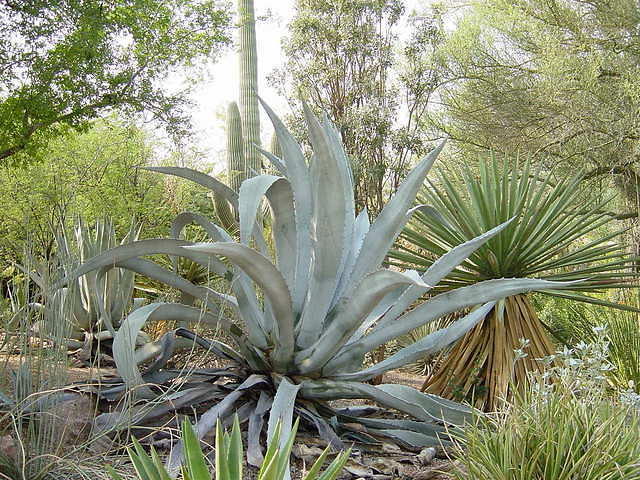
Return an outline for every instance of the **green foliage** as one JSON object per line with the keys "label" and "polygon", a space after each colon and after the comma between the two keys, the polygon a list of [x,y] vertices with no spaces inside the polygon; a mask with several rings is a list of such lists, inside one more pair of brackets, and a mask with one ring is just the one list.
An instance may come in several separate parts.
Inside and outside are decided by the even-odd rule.
{"label": "green foliage", "polygon": [[439,171],[438,181],[430,181],[418,198],[419,203],[427,206],[419,208],[402,234],[402,241],[391,255],[393,265],[426,270],[443,253],[505,222],[512,221],[503,231],[473,253],[455,269],[437,286],[437,290],[449,290],[472,284],[484,279],[512,277],[533,277],[559,281],[580,281],[563,288],[562,292],[545,291],[566,298],[622,308],[634,308],[586,295],[617,288],[631,287],[631,256],[625,253],[624,246],[613,240],[624,230],[602,233],[603,228],[610,225],[611,217],[603,212],[603,203],[586,195],[581,186],[583,173],[556,179],[539,169],[533,169],[530,162],[512,167],[507,161],[501,166],[494,160],[480,163],[478,175],[467,165],[454,172],[450,169]]}
{"label": "green foliage", "polygon": [[[132,1],[120,0],[106,3],[96,0],[79,2],[68,0],[38,0],[26,2],[3,2],[0,9],[0,83],[3,87],[0,96],[0,162],[24,150],[32,153],[52,138],[72,128],[85,128],[88,122],[111,108],[130,113],[148,112],[157,120],[164,123],[172,133],[184,133],[186,118],[183,110],[186,102],[184,93],[168,93],[160,85],[169,72],[210,58],[228,43],[227,30],[230,20],[223,7],[213,0]],[[25,161],[29,157],[19,157],[15,162]]]}
{"label": "green foliage", "polygon": [[[351,173],[338,131],[326,117],[319,121],[307,107],[304,112],[315,156],[309,166],[301,150],[275,113],[265,105],[282,147],[282,160],[267,155],[284,176],[260,175],[244,181],[238,194],[211,176],[183,167],[154,167],[150,170],[190,179],[217,192],[239,212],[240,242],[202,215],[184,212],[173,221],[171,239],[145,240],[115,248],[89,260],[67,278],[66,282],[95,269],[105,273],[111,268],[126,268],[157,279],[188,294],[198,302],[185,304],[158,302],[139,308],[124,320],[113,341],[114,358],[123,382],[104,395],[114,401],[127,394],[147,398],[158,396],[148,386],[155,383],[177,392],[161,400],[149,413],[140,410],[136,419],[147,421],[170,410],[213,400],[215,405],[200,417],[197,430],[201,437],[241,401],[254,419],[251,437],[255,440],[263,427],[263,417],[268,414],[267,437],[272,440],[278,420],[288,429],[295,412],[333,446],[341,446],[340,434],[370,442],[380,436],[417,447],[441,442],[442,424],[462,425],[470,413],[467,407],[400,385],[368,385],[367,380],[449,346],[485,317],[497,300],[509,295],[540,289],[561,288],[564,284],[542,280],[504,279],[483,282],[440,295],[406,313],[407,308],[472,253],[506,226],[502,225],[441,256],[439,264],[420,277],[414,272],[401,272],[380,268],[385,256],[410,216],[407,212],[443,144],[431,152],[411,172],[371,225],[366,210],[356,216]],[[182,327],[158,340],[156,361],[146,370],[139,369],[140,351],[135,351],[133,340],[146,323],[170,319],[222,328],[236,345],[232,346],[200,338]],[[458,321],[366,369],[362,365],[366,353],[448,313],[481,304]],[[211,371],[189,370],[195,381],[173,381],[185,373],[165,368],[179,339],[192,341],[230,362],[228,368]],[[140,257],[161,254],[185,257],[202,265],[217,276],[228,281],[233,295],[194,285],[180,276]],[[360,416],[355,409],[332,409],[325,401],[343,398],[366,398],[411,415],[420,422]],[[192,222],[200,226],[215,243],[195,243],[180,239],[184,227]],[[256,221],[263,196],[269,201],[271,218],[270,238],[266,238],[260,222]],[[115,428],[126,427],[129,416],[115,412],[104,419]],[[175,469],[182,459],[182,446],[173,449],[168,465]],[[259,443],[249,443],[249,457],[255,464],[262,455]],[[231,377],[222,389],[209,386],[217,377]],[[224,312],[230,308],[242,323],[241,328]],[[361,423],[365,430],[354,431],[346,424]]]}
{"label": "green foliage", "polygon": [[[415,159],[429,150],[426,132],[419,126],[419,119],[425,112],[431,95],[437,84],[437,77],[431,63],[431,55],[441,38],[440,24],[424,17],[407,17],[402,0],[297,0],[295,4],[295,15],[289,26],[289,34],[283,46],[286,62],[271,81],[295,108],[292,127],[301,141],[305,138],[303,112],[295,107],[297,98],[304,98],[317,111],[326,112],[338,128],[353,170],[357,210],[367,208],[374,216],[380,211],[391,194],[396,190]],[[400,31],[409,32],[408,39],[400,43]]]}
{"label": "green foliage", "polygon": [[598,329],[603,327],[606,334],[606,354],[608,360],[614,368],[606,372],[611,385],[618,390],[624,390],[629,389],[640,394],[640,326],[637,314],[633,312],[624,312],[608,310],[600,306],[582,305],[560,299],[549,299],[543,304],[540,298],[543,309],[541,316],[546,321],[557,336],[567,345],[572,348],[596,341]]}
{"label": "green foliage", "polygon": [[[216,427],[216,460],[215,464],[216,480],[242,480],[243,454],[243,447],[240,432],[240,426],[236,415],[231,433],[223,432],[219,421]],[[297,420],[285,443],[286,448],[280,449],[280,439],[282,424],[278,423],[275,434],[267,449],[266,455],[257,476],[257,480],[285,480],[285,474],[298,425]],[[182,467],[183,480],[209,480],[213,479],[207,467],[205,457],[195,433],[190,423],[186,420],[182,425],[182,436],[185,452],[185,463]],[[127,450],[140,480],[167,480],[171,478],[153,447],[149,456],[140,445],[134,438],[134,449]],[[350,454],[350,450],[346,450],[338,455],[321,475],[320,471],[329,453],[328,446],[306,474],[302,480],[334,480],[340,473]],[[114,480],[123,480],[111,467],[109,471]]]}
{"label": "green foliage", "polygon": [[[458,265],[433,289],[437,292],[455,291],[488,279],[530,277],[570,283],[561,290],[546,289],[545,294],[596,304],[634,311],[634,306],[609,301],[600,294],[605,291],[633,286],[629,280],[634,277],[631,256],[627,255],[623,246],[613,241],[621,231],[602,233],[612,219],[603,209],[606,204],[585,194],[581,187],[584,173],[553,180],[551,175],[543,175],[541,169],[533,170],[529,161],[521,168],[504,163],[502,167],[494,160],[480,163],[478,174],[467,165],[457,171],[441,171],[437,181],[430,181],[419,197],[420,204],[395,251],[390,254],[392,265],[423,270],[437,266],[439,256],[484,232],[508,222],[506,227]],[[451,350],[446,359],[440,359],[437,369],[424,383],[429,392],[452,398],[474,398],[477,406],[490,410],[498,408],[502,400],[512,393],[509,385],[525,383],[530,372],[543,368],[535,359],[552,355],[554,347],[528,298],[518,294],[501,301],[490,315]],[[529,340],[529,357],[515,365],[512,353],[521,338]]]}
{"label": "green foliage", "polygon": [[615,0],[604,2],[586,2],[579,0],[479,0],[472,3],[468,9],[452,11],[456,18],[456,28],[448,36],[438,53],[440,72],[444,81],[439,92],[443,107],[432,119],[465,150],[532,154],[546,164],[558,164],[566,173],[577,167],[589,169],[588,177],[606,179],[613,175],[616,184],[635,213],[638,202],[638,132],[637,119],[640,103],[638,84],[640,45],[636,32],[640,17],[640,6],[634,0]]}
{"label": "green foliage", "polygon": [[53,255],[55,244],[55,232],[71,229],[79,216],[90,224],[107,217],[111,219],[117,234],[124,237],[134,218],[144,227],[143,234],[150,237],[166,235],[168,221],[188,205],[199,210],[199,206],[192,203],[199,197],[192,187],[175,182],[164,182],[156,176],[137,168],[154,162],[152,142],[139,128],[111,119],[98,122],[84,133],[69,133],[48,143],[47,147],[39,151],[33,162],[21,167],[6,165],[0,166],[0,200],[4,206],[0,214],[0,261],[5,269],[8,262],[22,262],[27,242],[33,255],[47,259]]}
{"label": "green foliage", "polygon": [[549,371],[546,380],[539,378],[502,413],[477,418],[458,439],[459,459],[462,468],[455,473],[457,480],[485,478],[508,480],[523,479],[567,480],[572,479],[628,479],[640,476],[640,465],[637,461],[640,452],[638,411],[604,395],[604,375],[609,368],[602,343],[602,331],[595,333],[596,341],[591,345],[584,345],[579,352],[564,351],[558,353],[553,361],[559,361],[559,365]]}

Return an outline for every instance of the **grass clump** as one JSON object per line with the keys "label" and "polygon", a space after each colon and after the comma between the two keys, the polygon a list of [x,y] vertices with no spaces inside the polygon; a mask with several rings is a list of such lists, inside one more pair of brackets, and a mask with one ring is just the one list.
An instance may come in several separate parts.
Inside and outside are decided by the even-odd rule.
{"label": "grass clump", "polygon": [[612,367],[605,359],[607,343],[605,332],[598,329],[595,342],[559,352],[553,358],[555,366],[550,367],[544,377],[540,377],[524,390],[520,392],[503,412],[479,416],[458,438],[459,467],[453,477],[460,480],[487,478],[494,480],[624,480],[640,478],[640,412],[632,405],[624,401],[624,397],[612,398],[606,374]]}

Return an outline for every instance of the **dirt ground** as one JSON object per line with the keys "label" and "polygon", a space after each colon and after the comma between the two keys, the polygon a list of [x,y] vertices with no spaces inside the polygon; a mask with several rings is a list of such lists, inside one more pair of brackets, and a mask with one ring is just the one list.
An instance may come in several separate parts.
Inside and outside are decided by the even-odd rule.
{"label": "dirt ground", "polygon": [[[416,452],[403,451],[383,444],[381,448],[369,448],[359,445],[352,445],[353,453],[348,465],[340,478],[345,480],[358,478],[380,480],[404,479],[427,480],[442,480],[454,478],[444,472],[451,469],[454,464],[446,458],[447,454],[439,449],[436,458],[426,464],[422,462]],[[321,446],[315,438],[300,434],[292,458],[292,476],[294,480],[300,479],[314,457],[303,454],[306,450],[321,451]],[[101,375],[115,374],[114,368],[87,368],[69,365],[66,372],[67,382],[78,382]],[[21,360],[19,356],[0,355],[0,385],[5,389],[10,384],[9,375],[19,367]],[[419,389],[424,378],[401,371],[393,371],[385,374],[383,382],[409,385]],[[118,465],[118,470],[125,474],[133,472],[125,457],[107,452],[101,454],[99,464]],[[257,478],[257,470],[246,465],[244,479],[251,480]],[[95,461],[95,453],[88,453],[84,461]],[[46,368],[46,362],[42,365]]]}

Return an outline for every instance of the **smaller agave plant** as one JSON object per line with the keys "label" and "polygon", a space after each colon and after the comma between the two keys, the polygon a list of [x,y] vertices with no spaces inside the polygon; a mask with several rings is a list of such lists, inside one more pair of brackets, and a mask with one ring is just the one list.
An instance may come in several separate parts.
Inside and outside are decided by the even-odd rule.
{"label": "smaller agave plant", "polygon": [[[192,411],[197,404],[209,406],[196,421],[196,433],[201,439],[222,418],[229,419],[235,410],[241,422],[248,422],[248,462],[259,466],[263,458],[259,435],[266,428],[268,440],[273,437],[278,422],[290,430],[293,416],[301,417],[301,426],[315,430],[334,447],[342,448],[344,439],[376,444],[383,438],[414,448],[440,443],[446,427],[463,424],[471,412],[467,407],[403,385],[369,385],[367,380],[451,345],[474,326],[505,296],[538,289],[561,288],[563,283],[532,279],[497,279],[450,291],[414,305],[418,300],[468,256],[506,226],[501,225],[449,251],[421,275],[380,268],[385,256],[412,213],[411,207],[419,187],[443,146],[439,146],[416,165],[373,223],[364,210],[356,215],[351,171],[336,127],[325,117],[320,121],[305,107],[306,122],[313,154],[309,160],[273,110],[263,104],[274,126],[283,157],[263,152],[281,175],[260,175],[244,181],[238,194],[210,176],[185,168],[155,166],[154,171],[190,179],[224,196],[239,214],[239,243],[223,229],[198,214],[181,213],[172,224],[173,239],[143,240],[111,249],[92,258],[69,276],[68,281],[95,270],[97,283],[113,268],[127,268],[179,289],[198,300],[199,304],[153,303],[133,311],[123,322],[114,339],[114,356],[121,378],[111,381],[102,396],[115,401],[126,394],[152,401],[150,408],[104,414],[99,420],[103,426],[150,422],[173,410]],[[147,322],[167,319],[188,322],[198,322],[225,329],[236,345],[206,340],[183,328],[168,333],[151,347],[136,350],[134,339]],[[465,316],[368,368],[362,365],[365,354],[394,339],[456,310],[478,306]],[[144,258],[159,254],[189,258],[230,282],[231,295],[196,285]],[[166,369],[178,342],[194,342],[228,361],[227,369]],[[183,228],[192,222],[201,226],[214,242],[194,243],[179,239]],[[382,407],[331,407],[329,400],[361,398],[377,402]],[[259,212],[263,196],[270,203],[270,238],[266,238]],[[182,448],[179,444],[171,453],[169,467],[175,472],[182,459]],[[154,362],[140,370],[141,351],[155,352]],[[385,407],[397,410],[413,419],[385,416]]]}
{"label": "smaller agave plant", "polygon": [[[34,271],[28,271],[30,277],[40,290],[43,302],[59,302],[61,311],[70,312],[70,328],[67,341],[69,347],[90,350],[100,344],[110,351],[107,345],[113,338],[122,321],[129,312],[142,304],[144,299],[133,298],[134,286],[134,272],[120,268],[110,269],[107,275],[101,277],[95,270],[76,277],[63,288],[51,288],[52,277],[62,277],[67,276],[91,258],[117,246],[137,240],[139,231],[134,225],[120,243],[117,239],[114,228],[110,221],[97,221],[92,229],[79,219],[74,229],[72,242],[64,232],[57,235],[56,242],[57,247],[53,265],[41,265]],[[151,341],[145,334],[141,334],[138,343],[143,344]],[[47,330],[48,326],[40,321],[35,328]],[[33,307],[43,309],[42,304],[34,303]]]}

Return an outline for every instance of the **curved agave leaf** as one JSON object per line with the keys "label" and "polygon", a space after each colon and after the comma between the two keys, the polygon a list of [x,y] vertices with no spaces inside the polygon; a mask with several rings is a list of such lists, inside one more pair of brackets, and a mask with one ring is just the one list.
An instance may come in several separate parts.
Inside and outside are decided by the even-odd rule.
{"label": "curved agave leaf", "polygon": [[283,277],[274,265],[265,257],[247,246],[233,242],[221,242],[209,244],[203,243],[187,248],[205,253],[225,256],[246,273],[255,282],[260,285],[273,308],[278,327],[278,342],[273,353],[274,365],[275,369],[283,369],[291,361],[294,348],[293,326],[294,318],[289,290]]}
{"label": "curved agave leaf", "polygon": [[319,399],[346,398],[363,398],[373,400],[386,407],[395,409],[408,414],[424,422],[440,422],[452,425],[463,425],[470,417],[473,411],[469,407],[429,394],[422,393],[409,386],[392,384],[387,384],[375,386],[364,383],[348,381],[324,380],[305,380],[302,385],[301,394],[306,398]]}
{"label": "curved agave leaf", "polygon": [[296,273],[297,257],[299,253],[297,244],[298,240],[296,228],[296,222],[293,193],[291,186],[288,182],[276,182],[267,193],[267,199],[270,205],[273,219],[272,230],[275,244],[276,256],[276,261],[279,269],[283,275],[291,293],[294,294],[296,290],[296,284],[295,277]]}
{"label": "curved agave leaf", "polygon": [[536,279],[497,279],[484,281],[479,283],[440,294],[405,314],[393,322],[377,327],[370,333],[361,339],[351,344],[346,345],[340,353],[331,361],[327,365],[327,370],[335,372],[339,371],[343,365],[347,364],[381,345],[446,314],[464,308],[493,301],[516,294],[549,289],[560,289],[574,282],[554,282]]}
{"label": "curved agave leaf", "polygon": [[260,102],[267,113],[274,127],[277,138],[282,150],[282,158],[287,170],[287,175],[292,187],[295,204],[297,247],[296,269],[295,282],[296,287],[292,293],[294,309],[296,313],[302,312],[304,302],[307,296],[312,246],[310,233],[313,204],[311,181],[305,158],[298,144],[275,113],[260,97]]}
{"label": "curved agave leaf", "polygon": [[[287,432],[291,431],[292,425],[294,406],[296,397],[301,385],[292,384],[286,377],[281,377],[273,402],[268,422],[267,443],[271,443],[274,438],[276,431],[280,428]],[[281,451],[286,451],[287,448],[292,448],[287,444],[294,440],[290,437],[280,436],[279,440]],[[284,473],[283,480],[290,478],[289,459],[287,455]]]}
{"label": "curved agave leaf", "polygon": [[254,144],[254,148],[255,148],[268,159],[280,174],[282,176],[287,176],[287,172],[286,167],[282,160],[272,153],[266,150],[265,150]]}
{"label": "curved agave leaf", "polygon": [[129,388],[135,388],[135,395],[143,397],[152,398],[156,396],[148,387],[144,386],[144,382],[137,365],[135,355],[135,341],[143,326],[149,321],[176,320],[184,320],[190,322],[200,322],[207,323],[215,327],[220,319],[213,315],[195,308],[179,304],[165,303],[153,303],[135,310],[127,316],[114,337],[113,344],[114,359],[119,373]]}
{"label": "curved agave leaf", "polygon": [[406,214],[415,198],[417,192],[438,155],[445,145],[444,140],[432,151],[411,171],[395,194],[385,206],[369,229],[355,264],[352,275],[352,285],[357,285],[362,277],[379,267],[390,248],[406,222]]}
{"label": "curved agave leaf", "polygon": [[496,302],[490,302],[483,305],[448,327],[440,329],[392,355],[383,361],[359,372],[347,373],[337,373],[331,377],[336,379],[364,381],[388,371],[408,364],[431,353],[440,351],[456,341],[463,336],[472,328],[485,318],[494,306]]}
{"label": "curved agave leaf", "polygon": [[254,225],[256,221],[256,215],[262,199],[273,184],[279,180],[289,183],[286,179],[272,175],[265,174],[252,177],[242,182],[239,193],[240,239],[245,245],[249,244]]}
{"label": "curved agave leaf", "polygon": [[[245,273],[234,268],[234,277],[231,283],[231,287],[234,292],[241,315],[249,330],[249,340],[260,348],[267,348],[267,333],[272,330],[272,323],[268,323],[267,318],[262,313],[258,304],[256,293],[249,278]],[[178,235],[187,224],[192,222],[201,225],[210,236],[217,242],[233,242],[233,238],[223,229],[200,215],[188,212],[184,212],[175,219],[172,228],[172,233]],[[221,263],[216,257],[208,256],[215,263]]]}
{"label": "curved agave leaf", "polygon": [[[353,238],[356,233],[356,229],[355,198],[353,194],[353,175],[350,167],[350,163],[344,150],[341,136],[334,124],[329,119],[326,114],[323,114],[322,121],[322,126],[328,139],[328,144],[336,157],[342,180],[342,185],[346,202],[345,205],[345,224],[343,253],[337,277],[339,281],[331,303],[331,309],[342,295],[340,290],[342,279],[346,279],[345,271],[348,267],[351,269],[355,260],[352,250],[356,242]],[[361,244],[357,247],[360,248]]]}
{"label": "curved agave leaf", "polygon": [[297,245],[295,215],[293,192],[287,179],[270,175],[262,175],[245,180],[240,189],[240,229],[241,241],[248,245],[250,239],[251,227],[255,222],[255,218],[262,196],[266,196],[271,208],[273,218],[272,233],[275,241],[276,257],[278,268],[283,275],[291,293],[295,288],[295,274]]}
{"label": "curved agave leaf", "polygon": [[389,292],[402,285],[410,284],[422,285],[419,276],[414,272],[415,276],[389,270],[380,270],[365,276],[351,298],[341,300],[332,316],[330,324],[316,343],[310,348],[300,351],[296,356],[296,363],[299,367],[300,372],[304,374],[318,369],[328,361],[349,339],[354,332],[361,324],[366,317],[383,298]]}
{"label": "curved agave leaf", "polygon": [[213,177],[193,169],[182,167],[141,167],[142,169],[180,177],[199,184],[209,189],[225,198],[232,206],[238,213],[238,194],[226,185]]}
{"label": "curved agave leaf", "polygon": [[[495,227],[483,234],[457,246],[438,258],[426,271],[422,277],[423,282],[430,286],[436,285],[445,277],[479,248],[509,225],[513,219],[511,219]],[[398,300],[385,315],[380,326],[392,321],[400,315],[418,299],[430,289],[416,285],[408,287]]]}
{"label": "curved agave leaf", "polygon": [[115,247],[100,254],[90,259],[55,284],[52,288],[56,290],[62,287],[72,280],[100,268],[133,258],[159,254],[182,256],[191,260],[201,265],[206,268],[210,268],[211,261],[209,256],[196,252],[187,250],[182,247],[193,245],[193,242],[175,239],[150,239],[148,240],[141,240],[128,244]]}
{"label": "curved agave leaf", "polygon": [[352,233],[352,227],[348,227],[348,211],[345,207],[348,197],[343,188],[335,187],[345,185],[343,169],[327,135],[307,106],[303,104],[310,138],[314,153],[314,158],[312,179],[314,183],[314,205],[311,234],[313,239],[313,266],[307,298],[301,316],[296,343],[302,348],[307,348],[317,341],[323,329],[325,318],[331,306],[341,273],[340,269],[344,267],[344,257],[350,248],[349,239]]}
{"label": "curved agave leaf", "polygon": [[332,309],[340,299],[351,282],[351,275],[363,243],[370,227],[370,223],[366,206],[358,215],[354,223],[353,228],[352,241],[348,253],[345,265],[331,305]]}

